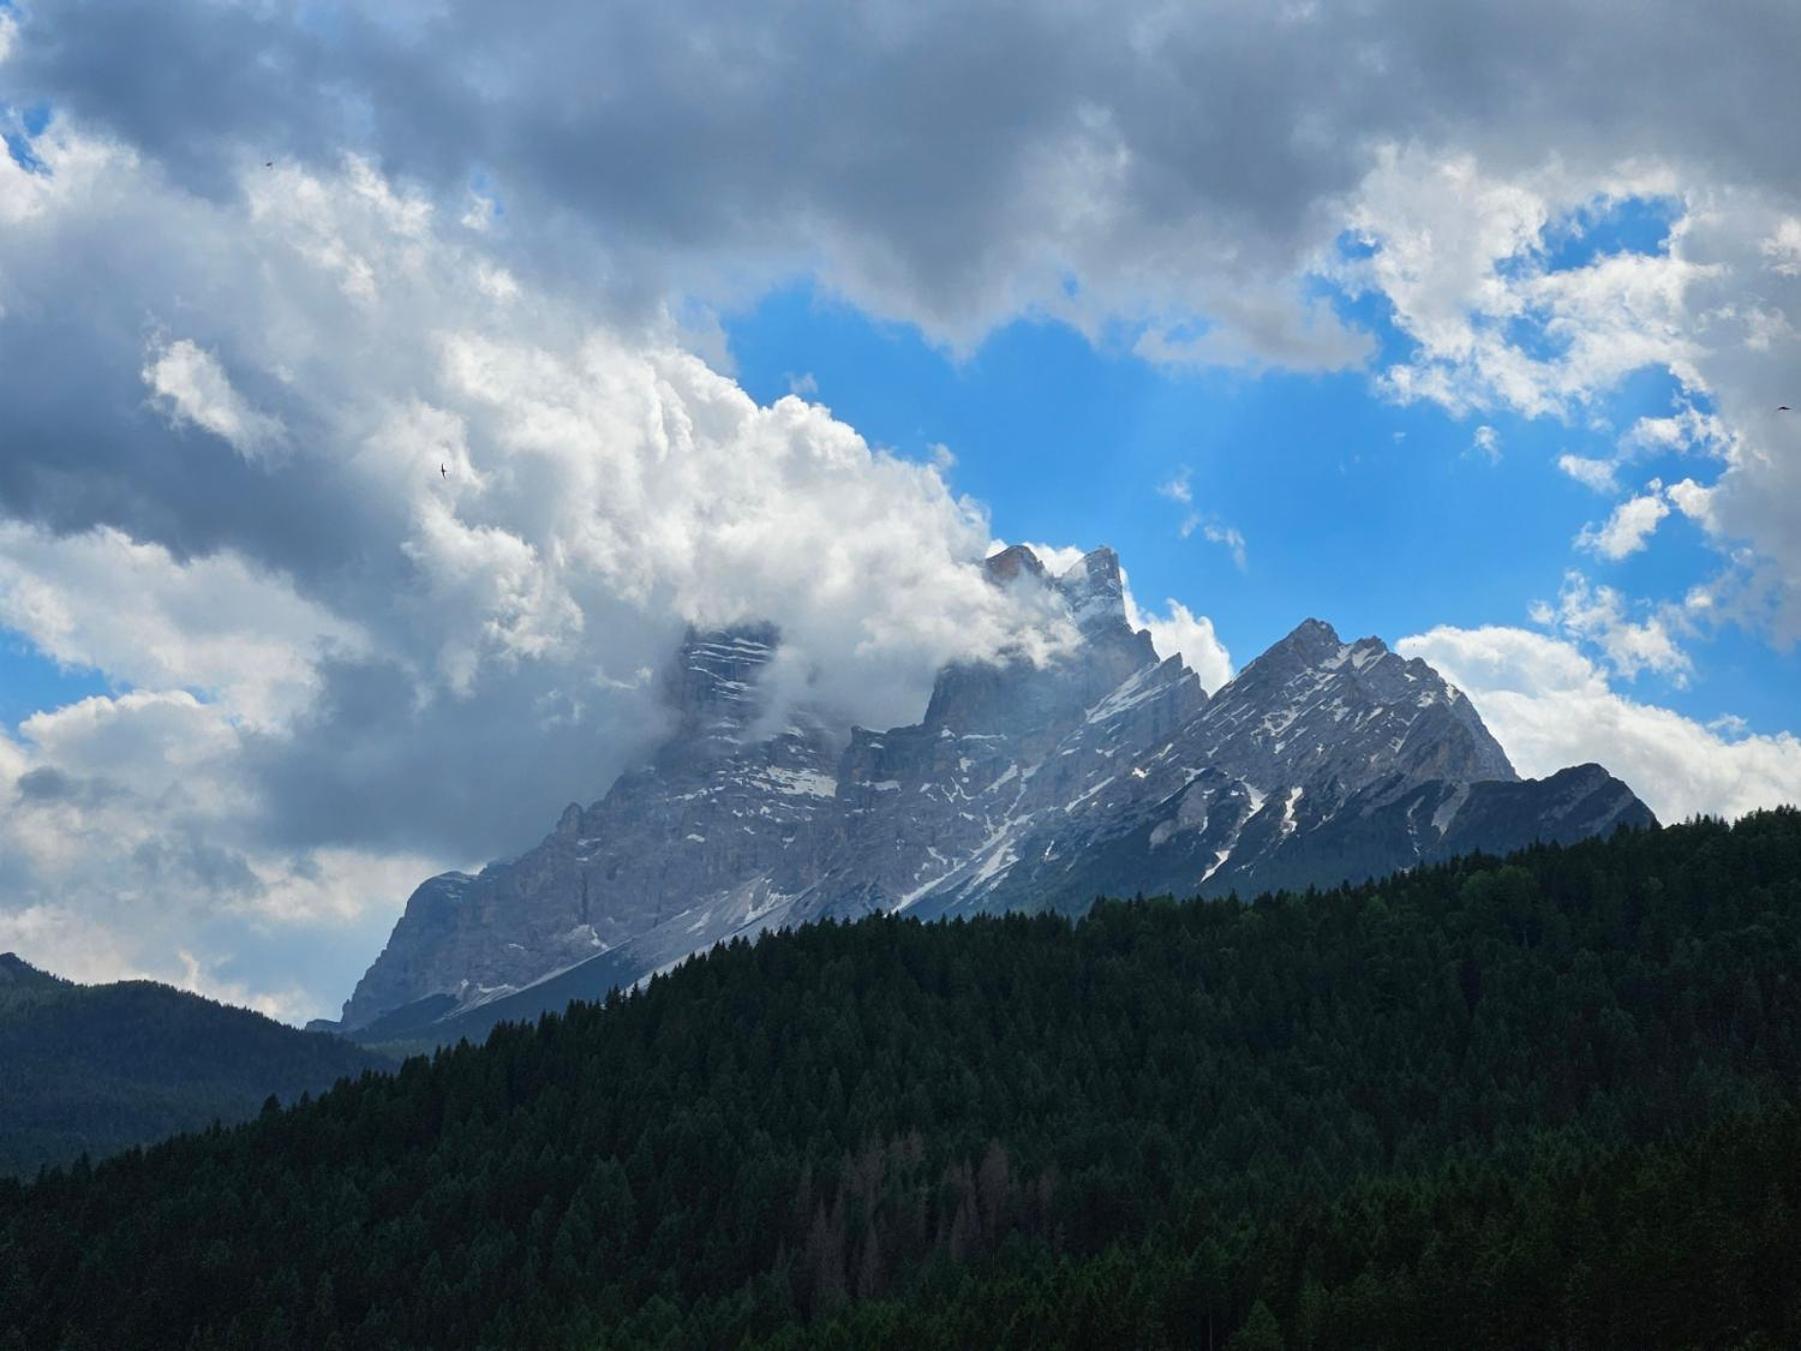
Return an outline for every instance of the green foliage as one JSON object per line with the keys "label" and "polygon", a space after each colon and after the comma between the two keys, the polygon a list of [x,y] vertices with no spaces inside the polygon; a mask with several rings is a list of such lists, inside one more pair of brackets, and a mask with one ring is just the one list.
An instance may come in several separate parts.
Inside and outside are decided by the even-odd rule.
{"label": "green foliage", "polygon": [[166,986],[140,981],[94,986],[73,984],[38,972],[8,954],[0,958],[0,1175],[29,1175],[46,1163],[68,1163],[83,1154],[98,1157],[175,1134],[253,1117],[272,1093],[287,1101],[390,1063],[335,1037],[301,1032],[248,1010],[232,1008]]}
{"label": "green foliage", "polygon": [[1720,1346],[1801,1343],[1797,1284],[1783,1268],[1801,1238],[1801,813],[1783,811],[1434,867],[1367,886],[1241,903],[1106,902],[1084,920],[1014,916],[936,926],[879,918],[722,947],[638,992],[438,1053],[249,1123],[0,1189],[0,1328],[32,1346],[1219,1346]]}

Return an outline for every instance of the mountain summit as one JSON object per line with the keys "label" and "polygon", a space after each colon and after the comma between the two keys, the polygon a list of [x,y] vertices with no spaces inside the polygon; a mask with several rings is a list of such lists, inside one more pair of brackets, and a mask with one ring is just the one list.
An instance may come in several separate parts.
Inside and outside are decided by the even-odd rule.
{"label": "mountain summit", "polygon": [[344,1027],[362,1038],[453,1036],[632,982],[726,938],[833,916],[900,910],[927,918],[1008,909],[1082,910],[1100,893],[1222,894],[1359,879],[1476,849],[1503,850],[1538,839],[1567,841],[1654,819],[1628,788],[1595,765],[1523,782],[1466,697],[1423,661],[1403,659],[1375,637],[1345,643],[1328,623],[1309,618],[1210,697],[1179,657],[1158,658],[1148,632],[1129,627],[1117,555],[1102,547],[1054,576],[1030,549],[1016,545],[985,560],[994,585],[1041,587],[1077,637],[1057,657],[1040,663],[1018,654],[944,668],[919,724],[835,738],[803,715],[762,737],[763,673],[781,644],[769,625],[687,635],[664,685],[677,727],[665,745],[589,807],[572,806],[542,843],[514,861],[426,880],[344,1009]]}

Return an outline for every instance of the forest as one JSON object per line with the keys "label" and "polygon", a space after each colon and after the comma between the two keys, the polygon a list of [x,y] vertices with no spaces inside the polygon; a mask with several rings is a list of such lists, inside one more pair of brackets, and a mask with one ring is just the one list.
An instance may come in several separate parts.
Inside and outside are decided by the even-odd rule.
{"label": "forest", "polygon": [[331,1036],[303,1032],[247,1009],[236,1008],[145,980],[85,986],[40,972],[11,953],[0,954],[0,1175],[29,1176],[45,1163],[69,1163],[84,1153],[97,1157],[175,1134],[253,1117],[272,1092],[287,1101],[369,1068],[392,1068],[388,1059]]}
{"label": "forest", "polygon": [[1789,1346],[1801,1338],[1801,812],[1789,809],[1439,864],[1365,885],[1249,899],[1100,901],[1083,919],[1014,915],[935,925],[878,917],[723,945],[643,987],[354,1079],[248,1122],[0,1184],[0,1348],[1195,1346],[1228,1348]]}

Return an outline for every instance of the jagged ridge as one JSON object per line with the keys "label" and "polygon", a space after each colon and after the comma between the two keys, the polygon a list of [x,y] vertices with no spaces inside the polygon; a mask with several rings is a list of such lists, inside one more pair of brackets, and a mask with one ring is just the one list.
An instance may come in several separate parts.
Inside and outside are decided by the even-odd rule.
{"label": "jagged ridge", "polygon": [[734,934],[880,910],[936,916],[1008,909],[1082,910],[1098,893],[1222,894],[1363,878],[1462,852],[1581,837],[1654,820],[1629,789],[1595,765],[1522,782],[1466,697],[1422,661],[1403,659],[1373,637],[1346,643],[1323,621],[1306,620],[1210,698],[1178,656],[1160,660],[1147,632],[1129,627],[1117,555],[1098,548],[1055,577],[1029,549],[1014,545],[984,563],[995,586],[1041,588],[1081,636],[1071,652],[1043,664],[1016,653],[941,671],[920,724],[883,731],[853,729],[845,745],[803,714],[774,735],[759,738],[760,674],[780,646],[768,625],[688,635],[665,686],[678,728],[660,751],[588,809],[572,804],[547,840],[513,862],[427,880],[345,1008],[346,1027],[417,1031],[484,1004],[519,1015],[636,979]]}

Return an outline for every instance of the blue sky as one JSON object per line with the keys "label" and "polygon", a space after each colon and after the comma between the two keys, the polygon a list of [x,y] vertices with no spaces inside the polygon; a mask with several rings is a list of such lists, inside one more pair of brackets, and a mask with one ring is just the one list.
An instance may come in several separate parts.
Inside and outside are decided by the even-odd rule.
{"label": "blue sky", "polygon": [[[1612,562],[1573,547],[1579,532],[1607,514],[1608,501],[1556,469],[1561,453],[1605,458],[1626,426],[1670,413],[1678,389],[1666,373],[1643,371],[1577,419],[1495,414],[1452,416],[1435,404],[1400,404],[1373,393],[1369,374],[1168,370],[1136,357],[1125,338],[1095,343],[1057,321],[1015,321],[962,354],[903,324],[879,321],[811,286],[796,285],[769,296],[725,325],[740,382],[763,402],[800,388],[895,454],[928,460],[939,444],[953,453],[952,484],[988,505],[999,538],[1119,548],[1139,600],[1158,606],[1169,596],[1210,617],[1240,666],[1307,616],[1324,617],[1348,637],[1372,633],[1390,641],[1437,626],[1526,625],[1532,601],[1555,601],[1569,568],[1634,597],[1672,597],[1718,568],[1719,556],[1695,524],[1677,518],[1664,525],[1646,550]],[[1639,672],[1632,693],[1706,721],[1733,714],[1761,732],[1801,725],[1801,658],[1731,624],[1698,638],[1687,678]],[[1580,266],[1610,252],[1657,252],[1667,232],[1667,211],[1655,202],[1623,211],[1549,253],[1552,268]],[[1245,568],[1237,568],[1226,546],[1178,529],[1191,512],[1244,536]],[[1629,471],[1641,480],[1695,473],[1692,459],[1672,454],[1636,460]],[[1377,306],[1345,304],[1393,353],[1409,346]],[[1473,436],[1483,424],[1499,433],[1499,454],[1478,451]],[[1183,476],[1193,507],[1170,500],[1157,489]]]}

